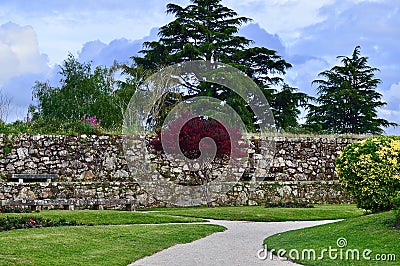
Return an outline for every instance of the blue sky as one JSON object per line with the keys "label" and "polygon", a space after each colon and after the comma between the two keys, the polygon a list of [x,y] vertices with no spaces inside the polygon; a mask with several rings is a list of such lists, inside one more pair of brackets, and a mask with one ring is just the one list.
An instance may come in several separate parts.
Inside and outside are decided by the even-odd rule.
{"label": "blue sky", "polygon": [[[156,38],[157,28],[174,19],[164,13],[166,4],[172,2],[183,5],[189,4],[189,0],[136,0],[132,1],[118,0],[34,0],[0,0],[0,86],[5,94],[11,98],[11,105],[9,120],[21,119],[26,116],[27,108],[32,101],[31,89],[35,81],[57,80],[58,65],[67,57],[69,52],[79,57],[81,61],[92,61],[94,65],[109,65],[115,60],[125,62],[140,49],[143,41]],[[400,39],[400,8],[398,0],[223,0],[224,4],[238,12],[240,16],[250,17],[254,20],[241,28],[241,34],[255,41],[256,45],[273,49],[294,66],[286,74],[286,82],[311,95],[315,95],[315,87],[311,86],[311,81],[316,78],[318,73],[329,68],[338,63],[336,55],[351,55],[355,46],[360,45],[362,55],[368,56],[370,65],[382,70],[376,75],[383,80],[379,89],[388,105],[378,111],[380,116],[400,124],[400,50],[398,46]],[[386,133],[400,135],[400,129],[389,128]]]}

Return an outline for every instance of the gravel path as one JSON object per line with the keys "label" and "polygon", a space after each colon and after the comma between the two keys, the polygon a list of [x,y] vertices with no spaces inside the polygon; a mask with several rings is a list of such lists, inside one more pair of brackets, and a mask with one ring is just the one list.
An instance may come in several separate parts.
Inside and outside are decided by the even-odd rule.
{"label": "gravel path", "polygon": [[294,263],[280,260],[275,257],[271,260],[269,254],[267,260],[262,260],[258,258],[257,253],[262,247],[263,240],[267,237],[277,233],[308,227],[334,222],[333,220],[319,221],[278,222],[257,222],[235,221],[210,220],[211,224],[222,225],[228,229],[223,232],[219,232],[187,244],[178,244],[155,254],[137,261],[128,266],[149,265],[153,266],[162,265],[183,265],[188,266],[197,265],[205,266],[209,265],[216,266],[230,266],[275,265],[299,265]]}

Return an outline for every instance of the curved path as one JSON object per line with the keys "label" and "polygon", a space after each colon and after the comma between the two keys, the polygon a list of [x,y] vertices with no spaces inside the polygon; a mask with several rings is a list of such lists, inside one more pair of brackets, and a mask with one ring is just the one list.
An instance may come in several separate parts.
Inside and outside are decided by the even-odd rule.
{"label": "curved path", "polygon": [[189,266],[194,265],[205,266],[209,265],[216,266],[220,266],[275,265],[299,265],[288,261],[283,261],[275,257],[271,261],[270,254],[266,260],[259,259],[256,252],[262,248],[263,240],[267,237],[277,233],[308,227],[334,222],[333,220],[317,221],[276,222],[259,222],[237,221],[209,220],[211,224],[215,224],[223,226],[228,229],[223,232],[219,232],[190,243],[176,245],[152,255],[139,260],[128,266],[146,266],[150,265],[155,266],[160,265],[182,265]]}

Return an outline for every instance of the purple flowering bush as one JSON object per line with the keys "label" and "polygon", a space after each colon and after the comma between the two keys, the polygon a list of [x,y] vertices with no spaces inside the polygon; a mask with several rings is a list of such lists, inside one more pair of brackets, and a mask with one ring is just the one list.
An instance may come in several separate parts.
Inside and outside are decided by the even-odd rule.
{"label": "purple flowering bush", "polygon": [[96,116],[90,117],[85,115],[82,121],[82,126],[81,128],[82,132],[80,133],[93,134],[97,134],[101,132],[101,124],[102,120],[97,118]]}

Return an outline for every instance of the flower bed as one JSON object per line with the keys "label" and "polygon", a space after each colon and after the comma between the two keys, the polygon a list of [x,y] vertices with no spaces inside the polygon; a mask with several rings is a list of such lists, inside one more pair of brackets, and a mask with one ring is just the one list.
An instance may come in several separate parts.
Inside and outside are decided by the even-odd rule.
{"label": "flower bed", "polygon": [[18,217],[10,217],[9,216],[0,218],[0,231],[6,231],[15,229],[32,228],[48,227],[63,226],[73,226],[84,225],[83,223],[79,223],[75,221],[68,221],[64,218],[60,218],[57,220],[44,219],[40,217],[32,217],[28,216]]}

